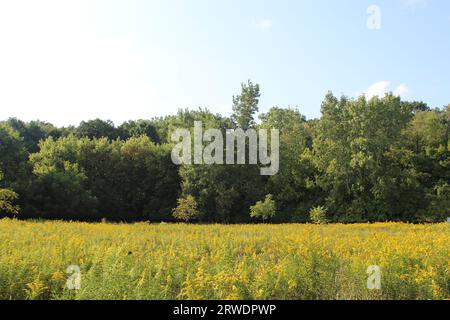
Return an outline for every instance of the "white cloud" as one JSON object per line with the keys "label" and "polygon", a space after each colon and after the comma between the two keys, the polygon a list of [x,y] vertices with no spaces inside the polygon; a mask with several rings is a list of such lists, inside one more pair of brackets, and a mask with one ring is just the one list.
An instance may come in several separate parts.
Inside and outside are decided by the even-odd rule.
{"label": "white cloud", "polygon": [[383,97],[386,92],[388,92],[388,88],[392,82],[388,81],[381,81],[373,84],[366,89],[365,94],[366,99],[370,99],[376,96],[381,97]]}
{"label": "white cloud", "polygon": [[142,80],[141,72],[148,58],[134,47],[133,35],[128,34],[114,37],[99,36],[88,24],[84,16],[86,10],[84,1],[39,0],[35,1],[14,0],[0,2],[0,104],[0,120],[13,116],[26,120],[39,119],[53,122],[58,125],[75,124],[79,121],[98,117],[111,119],[116,122],[131,118],[145,117],[153,99],[158,92],[155,86],[148,80]]}
{"label": "white cloud", "polygon": [[[366,89],[364,94],[365,96],[368,100],[376,96],[381,97],[379,98],[384,97],[385,94],[393,91],[388,88],[391,86],[391,81],[380,81],[373,84]],[[393,90],[394,95],[402,97],[406,97],[410,91],[408,86],[406,84],[402,83],[396,87],[394,91]]]}
{"label": "white cloud", "polygon": [[394,94],[397,96],[404,97],[408,95],[409,91],[409,87],[405,84],[401,84],[394,90]]}
{"label": "white cloud", "polygon": [[273,26],[273,21],[269,19],[263,19],[261,20],[257,20],[253,21],[252,26],[256,29],[263,31],[266,31],[272,28]]}

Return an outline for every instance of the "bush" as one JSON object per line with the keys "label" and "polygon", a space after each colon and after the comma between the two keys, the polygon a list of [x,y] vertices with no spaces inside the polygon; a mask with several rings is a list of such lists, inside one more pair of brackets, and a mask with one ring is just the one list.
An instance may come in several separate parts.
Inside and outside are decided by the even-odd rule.
{"label": "bush", "polygon": [[276,206],[275,202],[272,197],[272,195],[268,194],[265,199],[264,202],[260,201],[258,201],[255,205],[250,207],[250,216],[253,218],[259,218],[265,221],[275,216],[276,214]]}
{"label": "bush", "polygon": [[318,224],[325,224],[329,222],[327,218],[327,210],[325,207],[321,206],[319,206],[312,208],[310,211],[310,218],[313,223]]}
{"label": "bush", "polygon": [[190,195],[189,194],[186,198],[182,198],[177,200],[178,206],[172,211],[173,215],[174,218],[187,222],[198,219],[200,217],[200,213],[198,209],[197,203],[194,197]]}
{"label": "bush", "polygon": [[19,213],[19,207],[15,205],[11,204],[18,199],[18,195],[14,192],[10,190],[6,189],[0,189],[0,214],[4,213],[5,214],[10,214],[15,215]]}
{"label": "bush", "polygon": [[444,221],[450,216],[450,185],[444,181],[440,181],[432,190],[428,196],[431,200],[428,209],[422,214],[418,216],[421,221],[431,222]]}
{"label": "bush", "polygon": [[[15,215],[19,214],[20,207],[13,204],[18,198],[18,194],[13,191],[9,189],[6,189],[0,188],[0,217],[2,213],[3,214],[10,214]],[[0,173],[0,182],[3,178],[3,174],[1,170]]]}

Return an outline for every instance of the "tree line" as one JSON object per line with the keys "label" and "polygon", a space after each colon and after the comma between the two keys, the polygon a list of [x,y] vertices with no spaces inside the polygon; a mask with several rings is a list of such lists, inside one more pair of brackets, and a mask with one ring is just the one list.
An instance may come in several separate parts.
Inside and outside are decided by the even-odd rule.
{"label": "tree line", "polygon": [[[100,119],[82,122],[77,126],[59,128],[42,121],[25,122],[14,118],[0,122],[0,216],[93,221],[104,219],[115,221],[173,221],[177,219],[210,223],[246,223],[254,220],[278,222],[306,222],[312,217],[321,217],[319,221],[353,222],[368,221],[439,221],[450,215],[450,106],[432,109],[422,102],[407,102],[392,94],[370,99],[341,97],[328,93],[321,106],[321,118],[308,120],[295,108],[274,107],[256,119],[260,94],[260,86],[249,81],[242,85],[242,92],[233,98],[233,114],[229,117],[214,114],[207,109],[181,110],[175,115],[147,120],[128,121],[119,126]],[[280,129],[280,170],[276,176],[260,176],[260,167],[253,165],[175,165],[171,160],[171,152],[174,145],[170,135],[176,128],[194,128],[194,121],[202,121],[204,127],[225,130],[232,128]]]}

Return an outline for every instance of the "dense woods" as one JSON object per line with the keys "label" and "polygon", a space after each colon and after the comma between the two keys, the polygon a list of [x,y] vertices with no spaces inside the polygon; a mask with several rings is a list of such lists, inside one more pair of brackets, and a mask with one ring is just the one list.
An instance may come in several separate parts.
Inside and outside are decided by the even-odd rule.
{"label": "dense woods", "polygon": [[[147,120],[129,121],[118,126],[100,119],[83,122],[77,127],[59,128],[41,121],[24,122],[18,119],[10,119],[0,123],[0,216],[72,220],[153,221],[173,221],[177,215],[188,221],[233,223],[253,221],[249,211],[265,213],[264,203],[270,198],[270,207],[276,207],[263,218],[273,222],[307,222],[311,209],[323,208],[329,221],[347,222],[396,220],[407,221],[439,221],[450,215],[450,105],[442,108],[431,108],[421,102],[406,102],[391,94],[367,100],[364,96],[354,99],[327,94],[321,106],[321,119],[307,120],[297,108],[273,108],[256,118],[260,93],[259,86],[249,82],[242,85],[242,92],[233,99],[233,115],[229,117],[211,113],[208,109],[181,110],[175,115]],[[171,160],[171,133],[177,128],[193,128],[195,120],[202,121],[205,128],[276,128],[280,130],[280,172],[273,176],[261,176],[257,165],[209,165],[175,166]]]}

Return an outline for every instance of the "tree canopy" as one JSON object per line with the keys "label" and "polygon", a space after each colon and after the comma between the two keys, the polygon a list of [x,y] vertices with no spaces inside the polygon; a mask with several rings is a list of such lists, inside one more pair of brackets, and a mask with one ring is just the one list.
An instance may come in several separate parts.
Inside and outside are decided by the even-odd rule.
{"label": "tree canopy", "polygon": [[[368,100],[363,96],[357,98],[337,97],[330,92],[325,97],[321,107],[322,118],[307,120],[297,107],[280,108],[276,106],[259,115],[260,86],[249,81],[241,85],[241,92],[232,98],[232,113],[230,117],[215,114],[203,107],[196,110],[182,109],[175,115],[158,118],[129,121],[117,126],[112,121],[97,119],[83,122],[78,126],[60,128],[42,121],[26,122],[13,118],[0,123],[0,215],[18,214],[23,218],[97,220],[104,219],[120,221],[174,221],[178,219],[202,222],[233,223],[252,222],[252,216],[273,222],[310,222],[310,213],[319,220],[324,219],[343,222],[396,220],[403,221],[436,221],[450,215],[450,105],[440,108],[432,108],[420,101],[403,101],[392,93]],[[204,129],[215,128],[225,134],[227,129],[280,129],[280,168],[277,175],[261,177],[259,165],[174,165],[170,157],[174,143],[170,137],[176,128],[192,130],[195,121],[201,121]]]}

